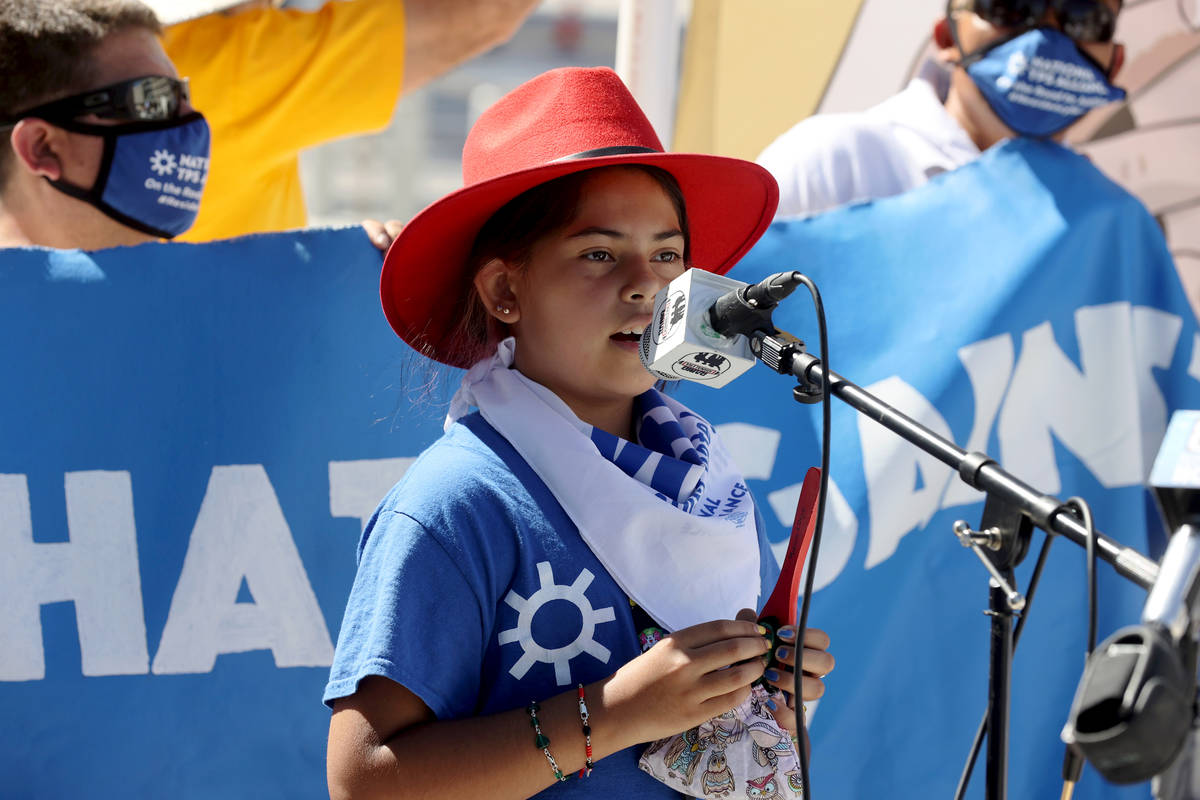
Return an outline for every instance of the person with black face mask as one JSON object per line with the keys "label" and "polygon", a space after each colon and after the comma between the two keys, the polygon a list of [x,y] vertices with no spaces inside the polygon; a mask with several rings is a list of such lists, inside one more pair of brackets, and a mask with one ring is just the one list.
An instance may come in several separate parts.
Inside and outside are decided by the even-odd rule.
{"label": "person with black face mask", "polygon": [[209,133],[207,122],[190,105],[186,80],[181,80],[160,44],[160,27],[152,10],[135,0],[19,0],[0,5],[0,136],[8,146],[0,150],[0,247],[35,245],[60,248],[96,249],[172,238],[189,229],[196,216],[208,171]]}
{"label": "person with black face mask", "polygon": [[757,159],[780,183],[781,200],[776,218],[806,216],[846,204],[895,195],[917,187],[939,173],[962,166],[999,141],[1018,136],[1062,140],[1069,126],[1095,107],[1124,98],[1124,91],[1113,85],[1124,58],[1123,47],[1113,40],[1121,0],[948,0],[945,16],[935,23],[932,37],[935,53],[905,90],[871,109],[857,113],[817,115],[804,120],[775,140]]}

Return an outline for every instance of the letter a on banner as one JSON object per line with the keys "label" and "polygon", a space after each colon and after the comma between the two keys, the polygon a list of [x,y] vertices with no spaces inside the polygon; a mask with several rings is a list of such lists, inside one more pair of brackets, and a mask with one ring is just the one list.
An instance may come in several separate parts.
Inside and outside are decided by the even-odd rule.
{"label": "letter a on banner", "polygon": [[[155,674],[210,672],[219,654],[271,649],[277,667],[331,665],[333,648],[324,620],[275,493],[262,465],[214,467],[190,540],[181,575],[152,669]],[[243,578],[255,602],[237,602]]]}

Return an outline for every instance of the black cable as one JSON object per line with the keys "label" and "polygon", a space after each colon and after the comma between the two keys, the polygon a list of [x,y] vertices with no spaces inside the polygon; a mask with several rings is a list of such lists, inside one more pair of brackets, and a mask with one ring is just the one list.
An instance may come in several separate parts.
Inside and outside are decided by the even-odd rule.
{"label": "black cable", "polygon": [[[831,392],[828,339],[825,314],[820,294],[814,282],[806,276],[797,272],[798,280],[806,286],[811,293],[818,324],[820,352],[823,365],[821,382],[822,398],[822,426],[821,471],[819,484],[815,527],[808,558],[804,597],[801,605],[796,628],[796,664],[793,671],[793,699],[798,708],[803,706],[802,686],[804,637],[813,590],[818,555],[822,533],[829,471],[831,419]],[[802,789],[805,800],[812,800],[807,749],[802,740],[797,747],[801,769]],[[805,720],[801,719],[802,733],[807,736]]]}
{"label": "black cable", "polygon": [[[1086,565],[1088,609],[1088,632],[1085,659],[1085,664],[1095,648],[1097,633],[1097,618],[1098,614],[1096,582],[1096,532],[1090,507],[1081,497],[1071,497],[1064,503],[1064,507],[1071,507],[1076,511],[1087,534],[1086,547]],[[1084,758],[1072,745],[1065,745],[1062,772],[1064,787],[1062,797],[1069,798],[1081,776]]]}
{"label": "black cable", "polygon": [[1098,612],[1096,578],[1096,551],[1097,535],[1090,506],[1080,497],[1070,497],[1064,505],[1074,507],[1086,532],[1086,564],[1088,610],[1088,636],[1085,656],[1090,656],[1096,646]]}
{"label": "black cable", "polygon": [[[1012,637],[1012,651],[1014,655],[1024,626],[1026,622],[1042,572],[1048,556],[1049,549],[1054,537],[1046,534],[1025,594],[1026,603],[1014,626]],[[955,795],[955,800],[962,800],[981,749],[990,717],[989,711],[985,710],[977,729],[973,744],[958,785]]]}

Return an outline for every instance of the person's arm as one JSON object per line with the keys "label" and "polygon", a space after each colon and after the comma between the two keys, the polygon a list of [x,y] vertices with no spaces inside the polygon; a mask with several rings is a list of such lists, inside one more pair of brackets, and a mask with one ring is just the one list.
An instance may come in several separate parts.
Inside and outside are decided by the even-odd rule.
{"label": "person's arm", "polygon": [[[354,695],[335,701],[330,727],[327,769],[331,798],[434,798],[453,797],[526,798],[555,783],[555,777],[542,751],[535,747],[527,710],[516,709],[489,716],[440,721],[414,693],[385,677],[364,678]],[[602,758],[638,743],[652,741],[694,727],[747,699],[751,683],[761,675],[767,644],[753,622],[726,620],[700,624],[674,633],[606,678],[585,687],[596,769],[604,769]],[[574,689],[539,702],[538,721],[563,774],[575,773],[584,766],[585,747]]]}
{"label": "person's arm", "polygon": [[405,54],[402,92],[406,92],[421,86],[461,63],[507,41],[516,32],[539,0],[404,0],[405,28]]}

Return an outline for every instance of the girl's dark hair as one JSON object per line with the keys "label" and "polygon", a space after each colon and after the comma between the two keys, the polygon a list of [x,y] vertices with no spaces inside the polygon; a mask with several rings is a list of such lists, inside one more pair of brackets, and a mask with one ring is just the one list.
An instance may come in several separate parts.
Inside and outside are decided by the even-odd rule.
{"label": "girl's dark hair", "polygon": [[573,173],[541,184],[519,195],[493,214],[477,234],[469,257],[459,300],[458,325],[448,342],[448,350],[466,355],[463,361],[472,363],[487,355],[504,334],[505,326],[488,313],[472,283],[480,269],[492,259],[498,258],[522,268],[527,266],[534,246],[541,238],[570,224],[576,215],[584,182],[598,171],[612,169],[638,170],[648,175],[658,183],[674,205],[684,239],[684,265],[690,265],[690,237],[684,196],[675,178],[666,170],[651,165],[632,164],[602,167]]}

